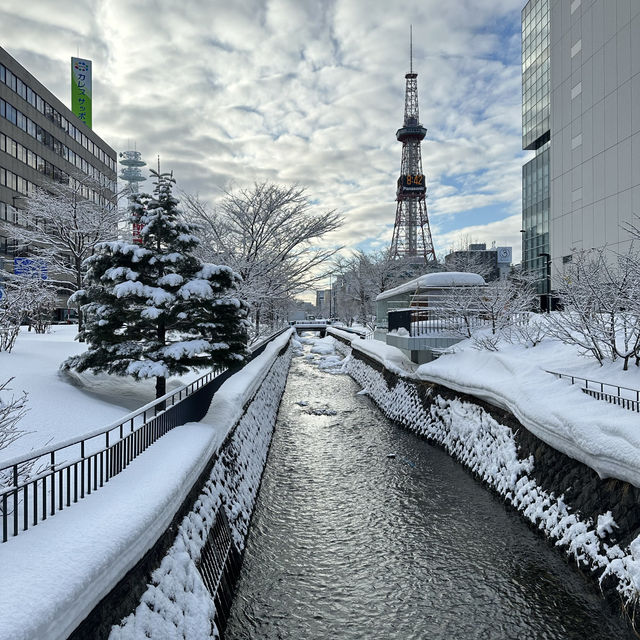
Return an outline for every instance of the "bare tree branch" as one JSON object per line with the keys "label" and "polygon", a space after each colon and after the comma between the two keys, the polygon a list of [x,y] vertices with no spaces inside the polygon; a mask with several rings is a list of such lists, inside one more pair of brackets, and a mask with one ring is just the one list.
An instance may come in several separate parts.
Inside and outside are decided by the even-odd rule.
{"label": "bare tree branch", "polygon": [[201,226],[203,239],[202,250],[204,259],[229,265],[242,276],[243,282],[239,287],[239,294],[252,306],[257,330],[262,312],[271,325],[277,317],[283,314],[293,298],[311,287],[327,275],[324,268],[340,248],[326,249],[316,244],[324,235],[339,228],[342,223],[342,217],[334,211],[313,214],[305,189],[298,186],[281,186],[266,182],[235,192],[228,192],[217,210],[213,210],[195,196],[185,195],[184,201],[188,216]]}

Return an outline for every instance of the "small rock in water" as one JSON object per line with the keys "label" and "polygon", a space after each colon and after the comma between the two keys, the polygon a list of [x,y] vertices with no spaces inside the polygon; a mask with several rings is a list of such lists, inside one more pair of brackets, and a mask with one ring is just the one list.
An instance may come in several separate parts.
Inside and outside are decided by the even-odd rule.
{"label": "small rock in water", "polygon": [[337,411],[326,408],[309,408],[305,413],[312,415],[323,415],[330,416],[337,415]]}

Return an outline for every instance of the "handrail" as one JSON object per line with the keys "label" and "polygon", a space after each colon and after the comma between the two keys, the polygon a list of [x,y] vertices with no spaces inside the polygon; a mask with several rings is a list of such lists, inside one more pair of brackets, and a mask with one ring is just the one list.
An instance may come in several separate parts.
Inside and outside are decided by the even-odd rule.
{"label": "handrail", "polygon": [[194,380],[192,383],[185,384],[159,398],[158,398],[127,414],[118,420],[105,427],[101,427],[77,437],[55,443],[46,447],[6,460],[0,460],[0,472],[8,467],[26,462],[33,458],[37,458],[52,452],[69,447],[82,442],[105,434],[116,429],[121,425],[154,409],[154,416],[159,414],[157,407],[169,400],[173,401],[176,395],[181,396],[182,392],[195,386],[199,387],[227,369],[215,369]]}
{"label": "handrail", "polygon": [[[570,379],[573,386],[576,380],[584,382],[586,386],[582,387],[582,391],[593,397],[606,400],[611,403],[617,404],[627,409],[640,412],[640,390],[614,384],[585,378],[569,374],[545,370],[548,373],[556,376],[560,379]],[[631,397],[627,397],[620,392],[627,391],[635,395],[635,400]],[[605,387],[613,389],[617,393],[611,393],[605,391]],[[589,388],[590,383],[596,386]]]}
{"label": "handrail", "polygon": [[[490,326],[492,321],[481,309],[467,309],[465,314],[453,314],[449,309],[441,307],[420,307],[414,306],[400,309],[389,309],[387,313],[387,330],[391,331],[399,329],[405,329],[410,337],[422,337],[431,334],[454,335],[463,335],[472,330]],[[524,323],[529,315],[525,312],[516,312],[509,315],[509,322],[516,325]]]}
{"label": "handrail", "polygon": [[[109,425],[85,434],[0,463],[0,514],[2,521],[1,542],[7,542],[11,519],[13,536],[35,525],[95,491],[128,466],[130,462],[168,431],[186,422],[199,421],[205,414],[214,393],[239,368],[214,368],[210,372],[149,403]],[[251,350],[251,360],[260,355],[271,341],[290,328],[284,327]],[[101,445],[94,440],[101,437],[105,439]],[[74,451],[70,448],[80,446]]]}

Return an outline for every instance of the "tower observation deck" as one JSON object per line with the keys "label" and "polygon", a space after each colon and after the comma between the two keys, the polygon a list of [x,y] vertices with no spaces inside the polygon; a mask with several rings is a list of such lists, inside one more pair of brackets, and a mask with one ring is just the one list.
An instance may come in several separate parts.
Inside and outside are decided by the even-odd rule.
{"label": "tower observation deck", "polygon": [[410,73],[405,75],[406,85],[404,119],[403,126],[395,132],[397,140],[403,144],[400,176],[397,182],[396,198],[397,204],[395,221],[390,253],[392,258],[403,259],[413,263],[428,264],[437,262],[432,240],[426,205],[426,183],[422,168],[421,151],[421,141],[425,138],[427,131],[419,122],[419,115],[417,81],[417,73],[413,73],[412,62],[412,37],[410,51]]}

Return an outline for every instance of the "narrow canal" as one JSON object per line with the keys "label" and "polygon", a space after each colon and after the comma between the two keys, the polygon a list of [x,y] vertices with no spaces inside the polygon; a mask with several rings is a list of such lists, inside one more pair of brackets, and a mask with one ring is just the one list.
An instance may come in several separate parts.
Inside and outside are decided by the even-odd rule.
{"label": "narrow canal", "polygon": [[237,593],[225,635],[226,640],[398,639],[443,640],[463,639],[512,640],[622,640],[633,637],[622,620],[610,613],[594,589],[533,531],[442,451],[389,422],[349,377],[324,372],[307,359],[294,358],[250,531]]}

